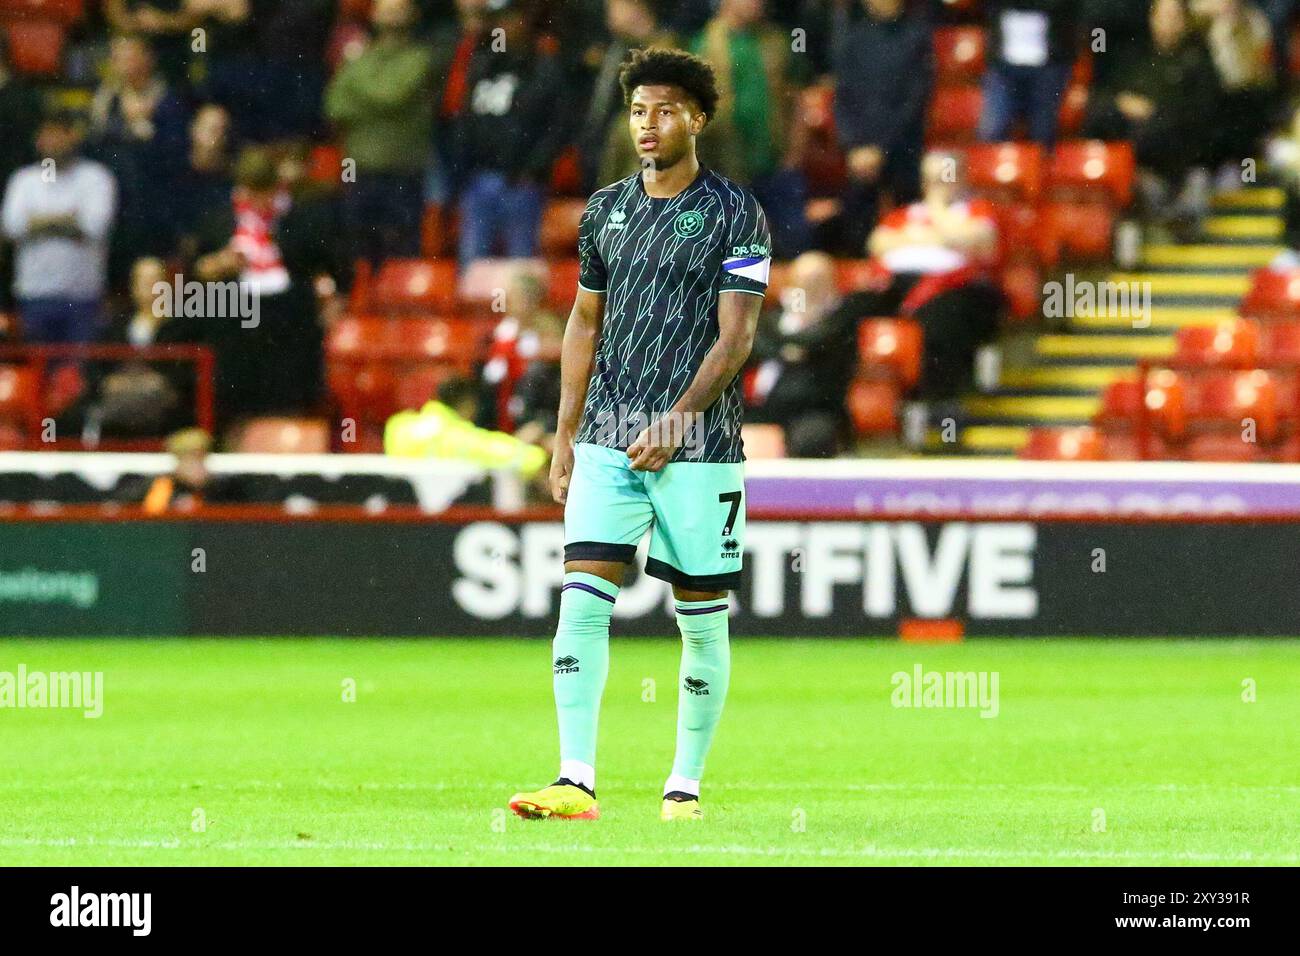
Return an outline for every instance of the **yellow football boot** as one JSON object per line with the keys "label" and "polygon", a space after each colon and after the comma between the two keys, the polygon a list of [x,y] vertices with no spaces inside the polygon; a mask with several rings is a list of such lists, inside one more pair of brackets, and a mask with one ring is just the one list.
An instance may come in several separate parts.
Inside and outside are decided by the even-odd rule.
{"label": "yellow football boot", "polygon": [[528,819],[545,819],[549,818],[595,820],[599,818],[599,809],[594,794],[562,777],[554,783],[536,792],[517,793],[509,802],[510,809],[521,817]]}
{"label": "yellow football boot", "polygon": [[661,814],[661,821],[702,821],[703,815],[698,796],[691,795],[678,791],[665,795],[662,805]]}

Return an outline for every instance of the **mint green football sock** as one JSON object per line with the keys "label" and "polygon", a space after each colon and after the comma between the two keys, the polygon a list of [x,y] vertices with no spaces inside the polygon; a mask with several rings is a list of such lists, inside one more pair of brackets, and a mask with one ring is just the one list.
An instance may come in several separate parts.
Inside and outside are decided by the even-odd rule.
{"label": "mint green football sock", "polygon": [[683,642],[680,676],[677,739],[672,779],[697,782],[702,778],[705,760],[723,709],[729,683],[730,663],[728,620],[729,603],[726,596],[715,600],[692,602],[676,601],[676,617]]}
{"label": "mint green football sock", "polygon": [[[561,592],[559,622],[553,644],[553,683],[559,727],[562,773],[593,790],[598,716],[609,665],[609,625],[619,587],[601,577],[581,572],[569,572],[564,575]],[[589,779],[580,781],[572,776],[575,772]],[[577,765],[581,769],[564,771]]]}

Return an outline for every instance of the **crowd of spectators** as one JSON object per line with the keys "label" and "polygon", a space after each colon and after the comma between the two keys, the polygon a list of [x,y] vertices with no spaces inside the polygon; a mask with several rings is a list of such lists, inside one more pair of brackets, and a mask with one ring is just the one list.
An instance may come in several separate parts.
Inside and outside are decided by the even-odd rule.
{"label": "crowd of spectators", "polygon": [[[1187,220],[1203,214],[1214,177],[1232,175],[1284,112],[1288,37],[1296,0],[921,0],[373,0],[106,0],[91,5],[65,51],[65,75],[39,89],[14,69],[0,30],[0,173],[6,253],[0,304],[15,311],[23,340],[35,343],[191,341],[215,348],[219,418],[321,409],[323,332],[352,284],[354,265],[420,255],[429,204],[456,211],[455,255],[462,269],[484,257],[534,258],[558,160],[575,147],[579,195],[636,170],[616,75],[629,48],[680,45],[716,67],[723,102],[698,144],[702,162],[751,187],[769,215],[777,258],[795,259],[801,302],[769,301],[751,369],[754,416],[786,426],[796,452],[829,455],[841,450],[854,318],[906,308],[927,326],[927,362],[919,389],[943,397],[961,387],[974,348],[996,332],[1001,297],[982,269],[998,244],[993,217],[962,191],[959,157],[927,152],[927,123],[935,81],[933,30],[954,18],[984,24],[988,41],[978,136],[988,142],[1024,137],[1050,147],[1058,140],[1062,98],[1081,54],[1093,63],[1082,128],[1086,136],[1134,142],[1146,214]],[[549,311],[544,288],[520,272],[478,372],[478,423],[544,441],[554,400],[553,350],[563,319]],[[257,325],[151,319],[144,282],[177,273],[203,281],[237,280],[258,290],[261,314]],[[844,173],[837,195],[813,197],[801,95],[814,85],[834,89],[834,128]],[[839,295],[828,256],[876,257],[883,275],[865,300]],[[68,408],[78,424],[103,412],[119,376],[100,368],[87,375],[88,394]],[[335,184],[306,176],[311,148],[337,142],[344,161]],[[169,375],[147,382],[135,373],[135,388],[175,398],[186,389]],[[77,87],[89,94],[79,108],[67,106]]]}

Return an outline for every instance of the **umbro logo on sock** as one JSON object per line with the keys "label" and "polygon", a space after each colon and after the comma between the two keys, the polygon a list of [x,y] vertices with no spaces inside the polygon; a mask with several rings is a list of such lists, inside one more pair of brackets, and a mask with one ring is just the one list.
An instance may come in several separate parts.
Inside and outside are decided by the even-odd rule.
{"label": "umbro logo on sock", "polygon": [[575,673],[579,671],[578,663],[579,659],[570,655],[566,655],[556,659],[554,663],[554,673],[558,674],[565,673]]}
{"label": "umbro logo on sock", "polygon": [[684,684],[685,690],[689,693],[700,696],[705,696],[709,695],[708,685],[707,681],[689,676],[684,677]]}

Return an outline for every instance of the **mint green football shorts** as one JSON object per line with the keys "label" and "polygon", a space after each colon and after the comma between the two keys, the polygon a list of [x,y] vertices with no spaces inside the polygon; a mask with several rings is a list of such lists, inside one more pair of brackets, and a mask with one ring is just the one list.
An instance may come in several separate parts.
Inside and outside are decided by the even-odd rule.
{"label": "mint green football shorts", "polygon": [[565,561],[589,560],[633,562],[637,546],[648,529],[651,533],[646,573],[691,591],[735,590],[740,582],[744,544],[745,514],[743,463],[671,462],[658,472],[633,471],[625,452],[589,443],[577,443],[565,510]]}

